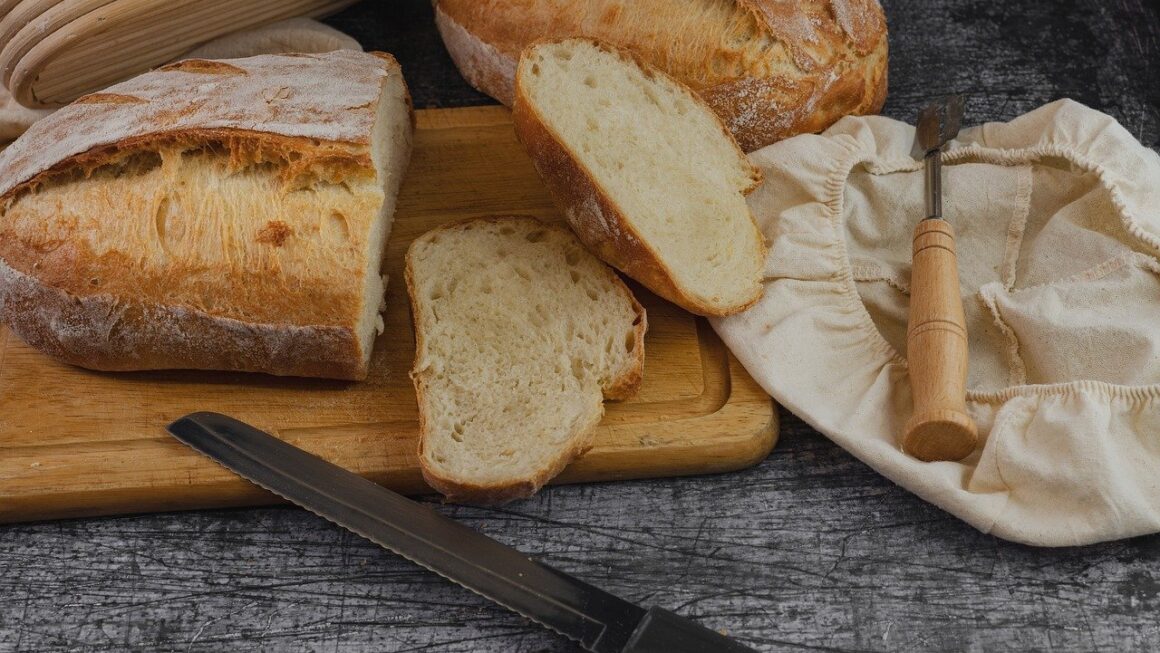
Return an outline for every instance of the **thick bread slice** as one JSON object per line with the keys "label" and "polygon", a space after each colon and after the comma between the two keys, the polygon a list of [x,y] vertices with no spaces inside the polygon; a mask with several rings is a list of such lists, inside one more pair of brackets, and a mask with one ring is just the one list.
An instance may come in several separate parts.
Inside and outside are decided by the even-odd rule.
{"label": "thick bread slice", "polygon": [[515,99],[514,80],[519,53],[535,39],[586,36],[626,48],[692,88],[712,107],[747,152],[789,136],[822,131],[843,115],[874,113],[882,109],[887,89],[887,33],[884,12],[876,0],[458,0],[436,0],[435,19],[448,50],[463,76],[475,87],[510,106]]}
{"label": "thick bread slice", "polygon": [[412,376],[417,391],[421,428],[419,456],[424,479],[433,487],[455,501],[495,503],[531,495],[592,445],[593,430],[603,415],[602,398],[625,399],[636,393],[643,376],[646,313],[617,275],[586,251],[568,230],[527,217],[496,217],[476,219],[435,229],[414,241],[407,254],[406,275],[416,332],[416,357]]}
{"label": "thick bread slice", "polygon": [[82,98],[41,121],[0,155],[0,319],[32,346],[69,363],[105,371],[177,368],[218,369],[351,379],[365,378],[384,296],[381,266],[400,184],[410,156],[413,127],[408,92],[398,64],[391,55],[338,51],[314,55],[273,55],[223,61],[185,60]]}
{"label": "thick bread slice", "polygon": [[686,87],[626,52],[587,38],[540,42],[523,53],[517,74],[513,118],[516,130],[546,185],[579,237],[594,253],[662,296],[700,315],[729,315],[745,309],[761,296],[765,244],[743,197],[760,183],[760,173],[750,164],[715,114]]}

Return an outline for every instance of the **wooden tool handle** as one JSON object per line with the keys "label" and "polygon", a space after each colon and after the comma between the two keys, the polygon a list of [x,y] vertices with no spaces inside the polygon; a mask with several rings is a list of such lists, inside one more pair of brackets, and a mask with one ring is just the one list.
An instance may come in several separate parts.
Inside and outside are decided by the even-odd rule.
{"label": "wooden tool handle", "polygon": [[959,283],[954,231],[949,223],[941,219],[928,219],[920,222],[914,231],[910,307],[907,337],[909,369],[915,411],[906,425],[902,445],[906,453],[925,461],[959,460],[973,452],[977,439],[977,427],[966,412],[965,394],[968,360],[968,342]]}

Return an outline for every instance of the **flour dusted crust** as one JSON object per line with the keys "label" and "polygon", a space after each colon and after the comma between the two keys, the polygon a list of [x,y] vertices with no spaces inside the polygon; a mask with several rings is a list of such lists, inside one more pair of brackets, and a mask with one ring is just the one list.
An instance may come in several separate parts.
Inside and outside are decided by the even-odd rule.
{"label": "flour dusted crust", "polygon": [[595,0],[437,0],[436,20],[449,52],[466,79],[475,87],[509,105],[514,101],[513,81],[516,62],[522,49],[537,39],[587,35],[630,50],[692,88],[717,112],[744,150],[751,151],[794,134],[819,132],[844,115],[879,112],[885,100],[887,84],[887,44],[885,16],[877,0],[731,0]]}
{"label": "flour dusted crust", "polygon": [[444,43],[461,73],[473,87],[491,96],[510,107],[514,99],[514,84],[519,48],[514,52],[501,50],[498,46],[484,41],[445,12],[442,5],[435,4],[436,25]]}
{"label": "flour dusted crust", "polygon": [[229,61],[186,59],[83,97],[36,124],[0,156],[0,200],[7,200],[15,189],[67,167],[97,166],[128,150],[148,147],[151,141],[181,137],[207,139],[224,129],[255,143],[281,148],[356,170],[371,165],[369,146],[379,95],[388,75],[402,75],[398,64],[390,54],[340,51],[314,55],[268,55]]}
{"label": "flour dusted crust", "polygon": [[[245,288],[223,284],[207,306],[169,300],[171,280],[199,271],[181,267],[143,269],[134,263],[134,243],[126,243],[124,251],[90,252],[80,238],[45,244],[5,227],[5,215],[17,202],[59,182],[81,183],[102,168],[131,163],[134,157],[173,147],[205,147],[210,153],[223,152],[229,166],[281,164],[278,173],[287,186],[305,179],[342,183],[376,178],[372,136],[386,85],[402,83],[400,67],[389,54],[342,51],[316,55],[277,55],[227,61],[185,60],[81,98],[39,122],[0,155],[0,319],[29,344],[65,362],[99,370],[179,368],[256,371],[274,374],[356,379],[366,377],[368,356],[348,315],[353,302],[324,287],[307,287],[290,294],[277,269],[248,270],[240,260],[220,274],[249,275]],[[287,237],[275,219],[258,236],[270,246],[282,247]],[[94,214],[93,219],[114,219],[119,197],[109,199],[110,215]],[[405,155],[409,155],[410,123],[405,127]],[[95,268],[104,274],[89,278]]]}

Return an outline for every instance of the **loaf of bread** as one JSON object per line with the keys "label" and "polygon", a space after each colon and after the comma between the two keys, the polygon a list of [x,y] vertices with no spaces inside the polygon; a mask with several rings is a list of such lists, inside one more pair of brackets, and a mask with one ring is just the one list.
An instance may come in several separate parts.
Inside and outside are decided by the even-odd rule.
{"label": "loaf of bread", "polygon": [[717,316],[737,313],[755,302],[761,296],[765,244],[744,199],[760,182],[760,176],[711,110],[686,87],[623,51],[583,37],[538,43],[526,50],[518,68],[513,116],[516,131],[552,195],[583,243],[601,258],[669,300],[696,314]]}
{"label": "loaf of bread", "polygon": [[592,446],[593,430],[603,415],[603,399],[626,399],[636,392],[643,376],[646,318],[644,310],[616,274],[588,253],[569,231],[529,217],[480,218],[436,229],[415,240],[406,255],[406,278],[416,332],[416,356],[412,374],[418,398],[421,430],[419,457],[425,481],[452,500],[479,503],[496,503],[530,495]]}
{"label": "loaf of bread", "polygon": [[271,55],[223,61],[185,60],[84,97],[37,123],[0,156],[0,319],[31,345],[63,361],[99,370],[178,368],[235,370],[348,379],[365,378],[384,298],[381,265],[400,183],[409,160],[413,127],[408,92],[397,63],[391,55],[340,51],[314,55]]}
{"label": "loaf of bread", "polygon": [[628,49],[692,88],[714,109],[747,152],[795,134],[820,132],[844,115],[874,113],[883,106],[887,85],[887,42],[885,17],[877,0],[505,0],[436,0],[435,17],[446,47],[463,75],[471,85],[510,106],[515,97],[514,78],[519,53],[535,39],[588,36]]}

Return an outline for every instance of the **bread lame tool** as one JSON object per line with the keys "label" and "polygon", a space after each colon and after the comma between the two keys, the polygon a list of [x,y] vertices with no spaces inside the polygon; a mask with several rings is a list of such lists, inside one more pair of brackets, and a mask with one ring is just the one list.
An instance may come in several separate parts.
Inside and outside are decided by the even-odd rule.
{"label": "bread lame tool", "polygon": [[578,642],[586,650],[601,653],[752,653],[752,649],[668,611],[654,607],[647,610],[529,558],[515,550],[415,502],[233,418],[212,412],[197,412],[169,424],[168,431],[184,443],[258,485],[491,600]]}
{"label": "bread lame tool", "polygon": [[913,257],[910,290],[910,308],[907,332],[908,364],[915,410],[905,427],[902,445],[904,452],[924,461],[953,461],[962,459],[974,450],[977,440],[977,427],[966,411],[965,398],[968,358],[968,339],[959,282],[954,228],[942,215],[941,155],[943,146],[958,134],[964,110],[964,96],[954,95],[932,103],[920,112],[916,140],[925,160],[926,216],[915,228],[912,246]]}

